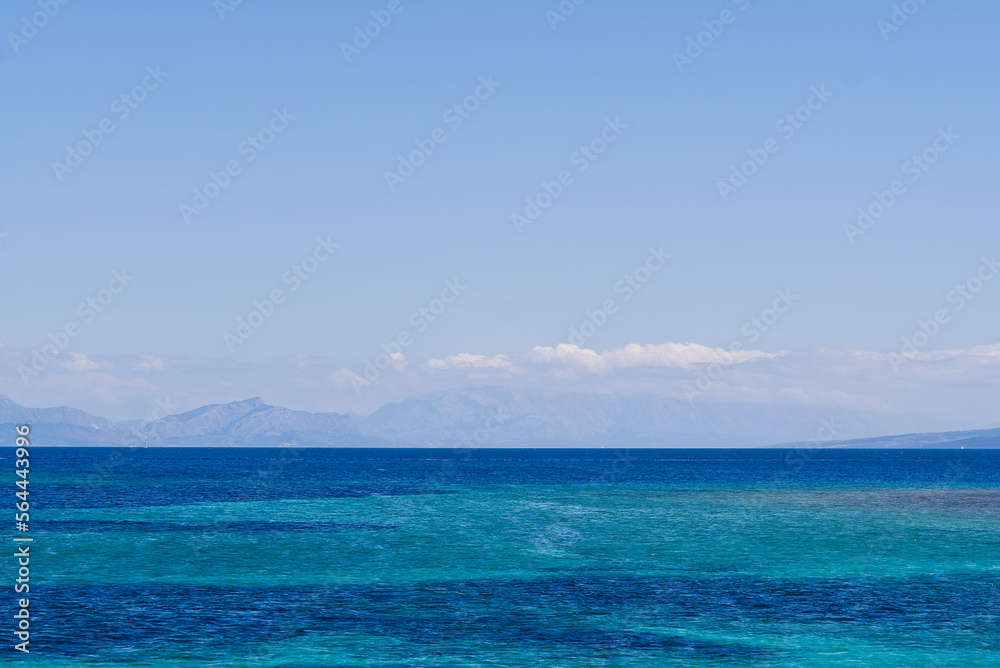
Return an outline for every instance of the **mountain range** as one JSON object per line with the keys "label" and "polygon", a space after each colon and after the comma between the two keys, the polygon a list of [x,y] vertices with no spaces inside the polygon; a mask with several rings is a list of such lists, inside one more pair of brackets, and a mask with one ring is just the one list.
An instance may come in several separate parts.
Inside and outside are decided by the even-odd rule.
{"label": "mountain range", "polygon": [[[367,417],[352,413],[313,413],[268,405],[259,398],[207,406],[147,422],[113,422],[73,408],[26,408],[0,394],[0,433],[15,436],[14,426],[30,424],[33,444],[73,446],[182,446],[433,447],[757,447],[781,443],[794,447],[1000,447],[1000,429],[969,431],[942,431],[952,425],[930,418],[839,410],[834,412],[816,407],[767,404],[700,404],[652,395],[613,395],[519,392],[491,386],[481,388],[448,390],[384,405]],[[909,431],[900,437],[878,435]]]}

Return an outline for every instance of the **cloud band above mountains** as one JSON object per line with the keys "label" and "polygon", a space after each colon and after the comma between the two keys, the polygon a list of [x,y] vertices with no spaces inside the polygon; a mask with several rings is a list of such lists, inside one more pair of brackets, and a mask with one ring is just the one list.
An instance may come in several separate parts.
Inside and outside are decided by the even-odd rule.
{"label": "cloud band above mountains", "polygon": [[25,382],[19,369],[32,365],[32,352],[0,347],[0,391],[28,405],[70,404],[117,419],[140,418],[156,400],[167,400],[184,408],[234,400],[256,393],[271,402],[316,411],[355,411],[367,414],[385,403],[450,388],[498,385],[514,389],[565,392],[635,394],[643,393],[688,400],[693,403],[740,402],[755,404],[784,404],[930,415],[969,428],[989,426],[999,421],[995,408],[1000,376],[1000,343],[966,349],[883,352],[826,349],[784,351],[730,350],[693,343],[633,344],[602,351],[570,343],[534,347],[521,353],[499,354],[464,352],[416,361],[397,351],[345,366],[343,359],[301,354],[283,360],[244,362],[228,358],[213,359],[165,358],[152,355],[102,356],[63,352]]}

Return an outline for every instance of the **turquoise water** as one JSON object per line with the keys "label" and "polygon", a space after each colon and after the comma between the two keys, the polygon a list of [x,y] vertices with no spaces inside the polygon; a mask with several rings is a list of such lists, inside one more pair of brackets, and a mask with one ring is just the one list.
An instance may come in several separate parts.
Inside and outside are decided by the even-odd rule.
{"label": "turquoise water", "polygon": [[456,456],[447,451],[384,451],[173,450],[113,451],[96,449],[36,450],[32,473],[32,653],[4,652],[4,660],[51,666],[775,666],[999,666],[1000,651],[1000,452],[836,451],[793,460],[783,451],[484,451]]}

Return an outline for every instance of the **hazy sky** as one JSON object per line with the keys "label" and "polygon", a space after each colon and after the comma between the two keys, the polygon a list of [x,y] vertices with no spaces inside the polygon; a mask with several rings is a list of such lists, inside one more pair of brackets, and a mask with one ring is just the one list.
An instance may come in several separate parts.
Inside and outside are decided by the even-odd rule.
{"label": "hazy sky", "polygon": [[[786,1],[640,2],[351,2],[186,0],[134,3],[10,0],[1,6],[4,138],[0,235],[0,391],[27,405],[71,404],[113,418],[142,417],[164,397],[182,409],[257,395],[272,403],[313,410],[370,410],[384,401],[448,386],[486,383],[595,391],[654,391],[682,397],[716,360],[711,386],[703,381],[698,400],[829,402],[892,411],[931,412],[975,427],[996,421],[1000,287],[992,260],[1000,250],[996,204],[998,63],[995,33],[1000,6],[993,2]],[[52,341],[59,354],[31,367],[32,353]],[[921,322],[913,356],[896,360]],[[751,353],[722,356],[736,342]]]}

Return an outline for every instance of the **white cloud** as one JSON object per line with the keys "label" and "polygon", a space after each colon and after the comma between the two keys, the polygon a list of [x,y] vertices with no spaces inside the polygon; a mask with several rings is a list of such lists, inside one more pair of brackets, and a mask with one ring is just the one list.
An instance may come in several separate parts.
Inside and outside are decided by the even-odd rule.
{"label": "white cloud", "polygon": [[431,359],[424,363],[425,368],[432,371],[450,369],[506,369],[512,366],[511,358],[506,355],[497,355],[491,356],[460,353],[447,357],[443,360]]}
{"label": "white cloud", "polygon": [[922,351],[914,353],[905,354],[901,356],[909,360],[928,361],[935,361],[953,359],[961,359],[971,361],[977,361],[983,363],[1000,362],[1000,343],[995,344],[983,345],[967,349],[932,351]]}
{"label": "white cloud", "polygon": [[330,380],[338,387],[343,389],[352,388],[358,386],[365,386],[365,381],[361,376],[345,368],[342,368],[331,376]]}
{"label": "white cloud", "polygon": [[393,353],[388,355],[384,354],[376,355],[373,359],[365,360],[362,366],[361,375],[346,368],[342,368],[331,376],[330,380],[339,388],[368,386],[376,382],[386,370],[391,369],[398,372],[405,370],[409,364],[404,353]]}
{"label": "white cloud", "polygon": [[[603,351],[567,344],[534,347],[503,355],[462,352],[408,365],[404,354],[359,359],[335,372],[344,362],[324,357],[284,357],[271,363],[173,357],[160,369],[160,359],[152,355],[111,357],[64,353],[26,385],[17,373],[18,365],[30,363],[27,350],[0,348],[0,393],[28,393],[35,405],[80,405],[83,394],[110,405],[107,411],[124,411],[129,400],[160,388],[192,407],[262,392],[250,388],[269,387],[268,403],[321,410],[369,412],[386,403],[450,388],[497,385],[516,390],[593,393],[653,394],[702,402],[783,403],[925,415],[955,420],[971,426],[999,425],[995,401],[1000,394],[1000,343],[945,350],[920,350],[893,369],[893,350],[798,349],[792,352],[743,351],[732,354],[725,350],[694,343],[631,344]],[[700,391],[692,399],[686,389],[693,386]],[[155,377],[157,388],[146,381]]]}
{"label": "white cloud", "polygon": [[306,369],[313,365],[313,359],[311,356],[303,354],[296,354],[289,357],[289,362],[298,369]]}
{"label": "white cloud", "polygon": [[734,352],[693,343],[667,343],[659,344],[633,344],[603,352],[564,343],[554,347],[537,346],[524,354],[512,356],[502,354],[491,356],[462,353],[441,359],[430,359],[422,367],[431,372],[451,370],[492,369],[509,371],[520,375],[533,371],[571,371],[575,374],[607,374],[619,369],[663,368],[690,369],[694,365],[711,363],[729,365],[755,360],[781,357],[787,353],[768,353],[750,350]]}
{"label": "white cloud", "polygon": [[140,356],[140,361],[136,363],[132,366],[133,370],[138,371],[164,371],[166,368],[166,364],[164,360],[160,358],[150,355],[144,354]]}
{"label": "white cloud", "polygon": [[82,353],[69,352],[65,354],[70,357],[70,361],[60,358],[57,363],[60,366],[71,371],[80,372],[88,372],[98,370],[109,370],[114,368],[114,364],[109,361],[104,361],[100,362],[92,360]]}

